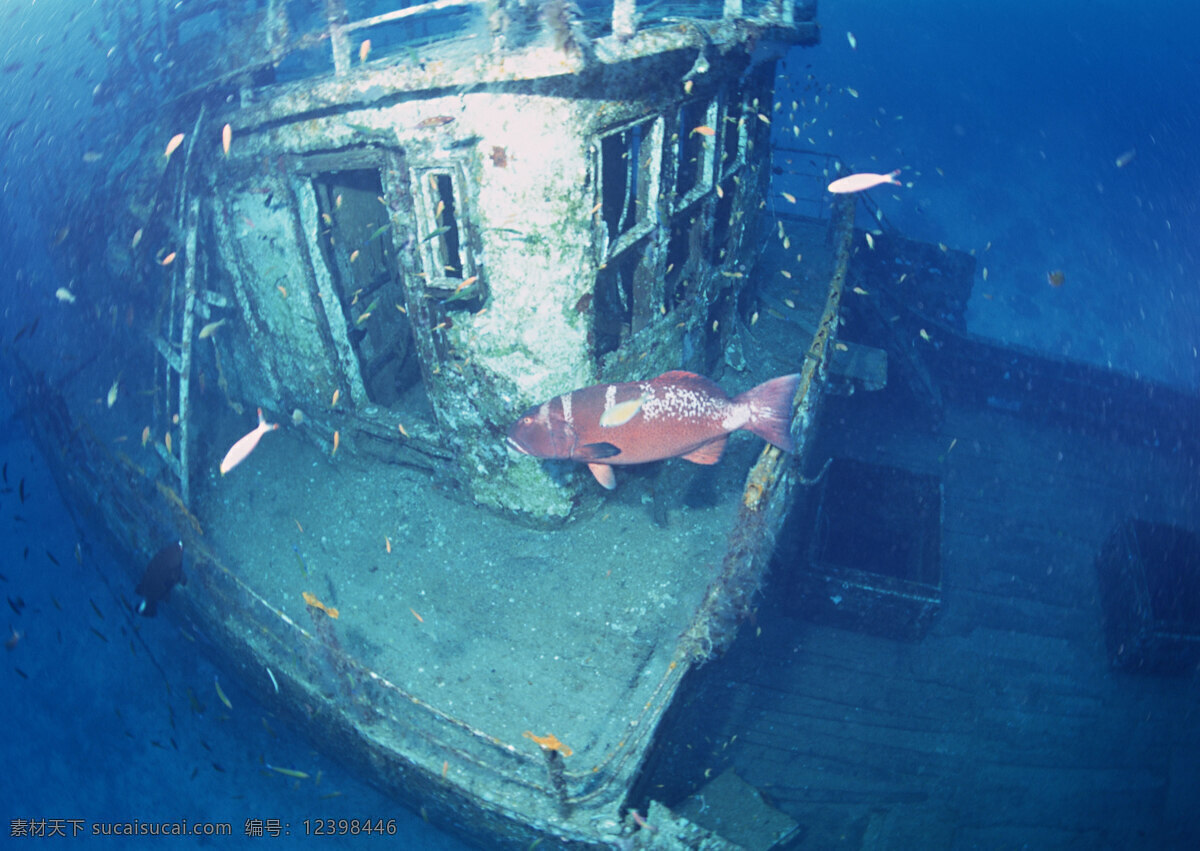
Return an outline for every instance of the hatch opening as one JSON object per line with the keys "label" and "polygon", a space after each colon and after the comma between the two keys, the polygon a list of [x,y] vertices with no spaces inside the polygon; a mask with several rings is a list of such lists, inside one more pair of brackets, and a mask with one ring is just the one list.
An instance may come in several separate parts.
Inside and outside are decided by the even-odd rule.
{"label": "hatch opening", "polygon": [[894,638],[913,639],[923,636],[941,606],[941,570],[942,482],[938,476],[838,457],[831,464],[806,504],[797,504],[785,522],[775,557],[776,567],[787,576],[798,608],[811,620]]}
{"label": "hatch opening", "polygon": [[1147,673],[1176,674],[1193,670],[1200,661],[1200,537],[1193,531],[1170,524],[1148,522],[1130,518],[1119,526],[1106,540],[1097,559],[1097,566],[1110,662],[1116,668]]}

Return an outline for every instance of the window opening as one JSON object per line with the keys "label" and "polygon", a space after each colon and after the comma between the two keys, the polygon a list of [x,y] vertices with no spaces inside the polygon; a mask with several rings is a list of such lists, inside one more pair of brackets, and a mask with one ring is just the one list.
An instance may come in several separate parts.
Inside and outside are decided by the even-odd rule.
{"label": "window opening", "polygon": [[676,170],[675,193],[678,209],[693,201],[706,191],[712,180],[712,168],[716,127],[716,102],[701,100],[691,100],[680,105],[678,113],[678,138],[676,150]]}
{"label": "window opening", "polygon": [[602,231],[597,240],[601,261],[626,249],[654,226],[654,206],[657,202],[660,159],[661,118],[637,122],[600,138],[598,166],[600,201],[599,221]]}
{"label": "window opening", "polygon": [[599,270],[596,277],[593,320],[595,354],[597,358],[618,349],[631,333],[645,323],[642,314],[648,312],[641,309],[638,294],[647,291],[653,279],[652,269],[646,259],[649,239],[643,239]]}

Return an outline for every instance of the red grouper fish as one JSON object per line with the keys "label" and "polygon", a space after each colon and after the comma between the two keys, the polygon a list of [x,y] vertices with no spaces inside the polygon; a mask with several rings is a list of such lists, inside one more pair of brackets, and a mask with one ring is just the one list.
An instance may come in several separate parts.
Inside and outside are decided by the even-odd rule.
{"label": "red grouper fish", "polygon": [[798,373],[775,378],[731,399],[713,380],[685,371],[670,371],[648,381],[593,385],[560,396],[526,411],[508,430],[508,444],[518,451],[538,458],[575,460],[586,463],[598,482],[608,490],[616,487],[612,465],[644,463],[678,456],[699,464],[715,464],[721,459],[729,433],[743,428],[790,453],[793,443],[789,432],[793,401],[800,379]]}

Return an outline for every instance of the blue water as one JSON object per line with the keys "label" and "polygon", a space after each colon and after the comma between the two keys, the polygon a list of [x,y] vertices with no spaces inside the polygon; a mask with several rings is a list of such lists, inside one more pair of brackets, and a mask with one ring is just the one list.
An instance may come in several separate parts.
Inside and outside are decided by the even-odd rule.
{"label": "blue water", "polygon": [[[821,3],[822,45],[790,55],[776,99],[789,112],[791,100],[815,94],[802,90],[809,73],[822,88],[816,126],[802,134],[801,145],[812,135],[819,149],[836,152],[856,170],[884,172],[899,168],[913,187],[873,193],[890,221],[911,237],[974,252],[990,277],[977,279],[968,315],[970,331],[1191,388],[1200,387],[1200,293],[1197,286],[1200,170],[1195,153],[1200,142],[1200,46],[1187,35],[1200,26],[1200,6],[1159,0],[1143,3],[1008,0],[995,3],[839,1]],[[1046,273],[1059,268],[1067,278],[1059,289],[1047,286]],[[776,114],[775,135],[793,140],[789,124]],[[1132,149],[1137,155],[1122,169],[1116,159]]]}
{"label": "blue water", "polygon": [[[789,102],[821,93],[821,107],[800,113],[817,148],[837,153],[857,171],[902,170],[908,186],[874,193],[890,221],[910,236],[975,252],[990,276],[977,280],[968,320],[978,333],[1191,388],[1200,387],[1200,263],[1200,164],[1200,5],[1162,0],[1133,4],[1076,0],[984,3],[919,0],[823,0],[818,11],[825,38],[818,48],[793,51],[781,69],[776,138],[790,137]],[[168,616],[141,624],[143,644],[132,640],[114,589],[103,577],[120,577],[111,553],[76,529],[35,449],[0,399],[0,453],[12,491],[0,497],[0,587],[19,611],[5,604],[0,626],[23,635],[3,657],[0,715],[5,730],[0,790],[6,819],[82,819],[86,828],[108,821],[224,821],[242,845],[283,841],[242,839],[247,819],[281,819],[299,842],[304,818],[393,818],[407,847],[456,848],[457,843],[349,774],[238,687],[237,677],[215,671],[202,644],[186,638]],[[54,290],[63,285],[49,259],[55,233],[65,226],[56,197],[61,187],[93,179],[82,157],[110,133],[125,134],[119,113],[93,111],[91,93],[105,62],[104,51],[86,37],[101,13],[66,0],[10,0],[0,10],[0,65],[23,64],[2,77],[0,192],[0,337],[6,340],[37,315],[45,318],[33,349],[71,348],[56,322]],[[307,772],[303,783],[265,769],[266,763]],[[1052,289],[1045,273],[1063,269],[1066,284]],[[233,709],[220,702],[212,682],[218,675]],[[1132,149],[1137,155],[1123,168],[1115,160]],[[21,503],[15,487],[23,478],[27,498]],[[804,90],[809,73],[820,88]]]}

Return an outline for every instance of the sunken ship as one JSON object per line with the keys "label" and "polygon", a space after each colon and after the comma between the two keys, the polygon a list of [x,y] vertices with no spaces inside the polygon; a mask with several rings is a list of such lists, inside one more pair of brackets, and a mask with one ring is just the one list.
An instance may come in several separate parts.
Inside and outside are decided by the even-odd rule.
{"label": "sunken ship", "polygon": [[[191,580],[163,608],[218,648],[230,673],[372,781],[479,841],[526,846],[542,837],[572,847],[880,847],[923,835],[929,848],[1006,839],[1027,828],[1044,837],[1087,836],[1114,806],[1170,814],[1184,806],[1200,738],[1179,719],[1116,742],[1110,734],[1152,711],[1184,719],[1200,650],[1200,603],[1185,572],[1195,563],[1195,399],[1129,377],[973,338],[964,321],[976,260],[904,239],[867,197],[832,197],[824,187],[842,168],[835,156],[783,146],[772,132],[804,121],[773,96],[781,57],[820,38],[814,3],[783,0],[640,4],[442,0],[414,5],[228,1],[153,10],[114,3],[110,26],[123,37],[98,98],[119,104],[141,85],[167,93],[100,166],[99,184],[67,206],[95,240],[64,243],[60,261],[78,309],[104,321],[95,353],[66,365],[27,363],[18,344],[4,347],[12,384],[80,521],[143,565],[165,540],[182,539]],[[616,491],[602,491],[581,466],[521,456],[505,443],[505,428],[529,406],[588,384],[640,380],[679,368],[714,377],[731,395],[779,374],[797,373],[791,453],[736,435],[718,466],[666,463],[621,470]],[[1036,772],[1082,775],[1095,801],[1064,817],[1079,791],[1033,797],[1023,784]],[[236,470],[218,466],[259,410],[274,429]],[[1054,512],[1045,509],[1081,492],[1102,509]],[[1129,461],[1098,471],[1087,460],[1098,446]],[[982,748],[986,771],[964,770],[971,748]],[[1090,743],[1087,759],[1055,742]],[[998,797],[1010,815],[983,814]]]}

